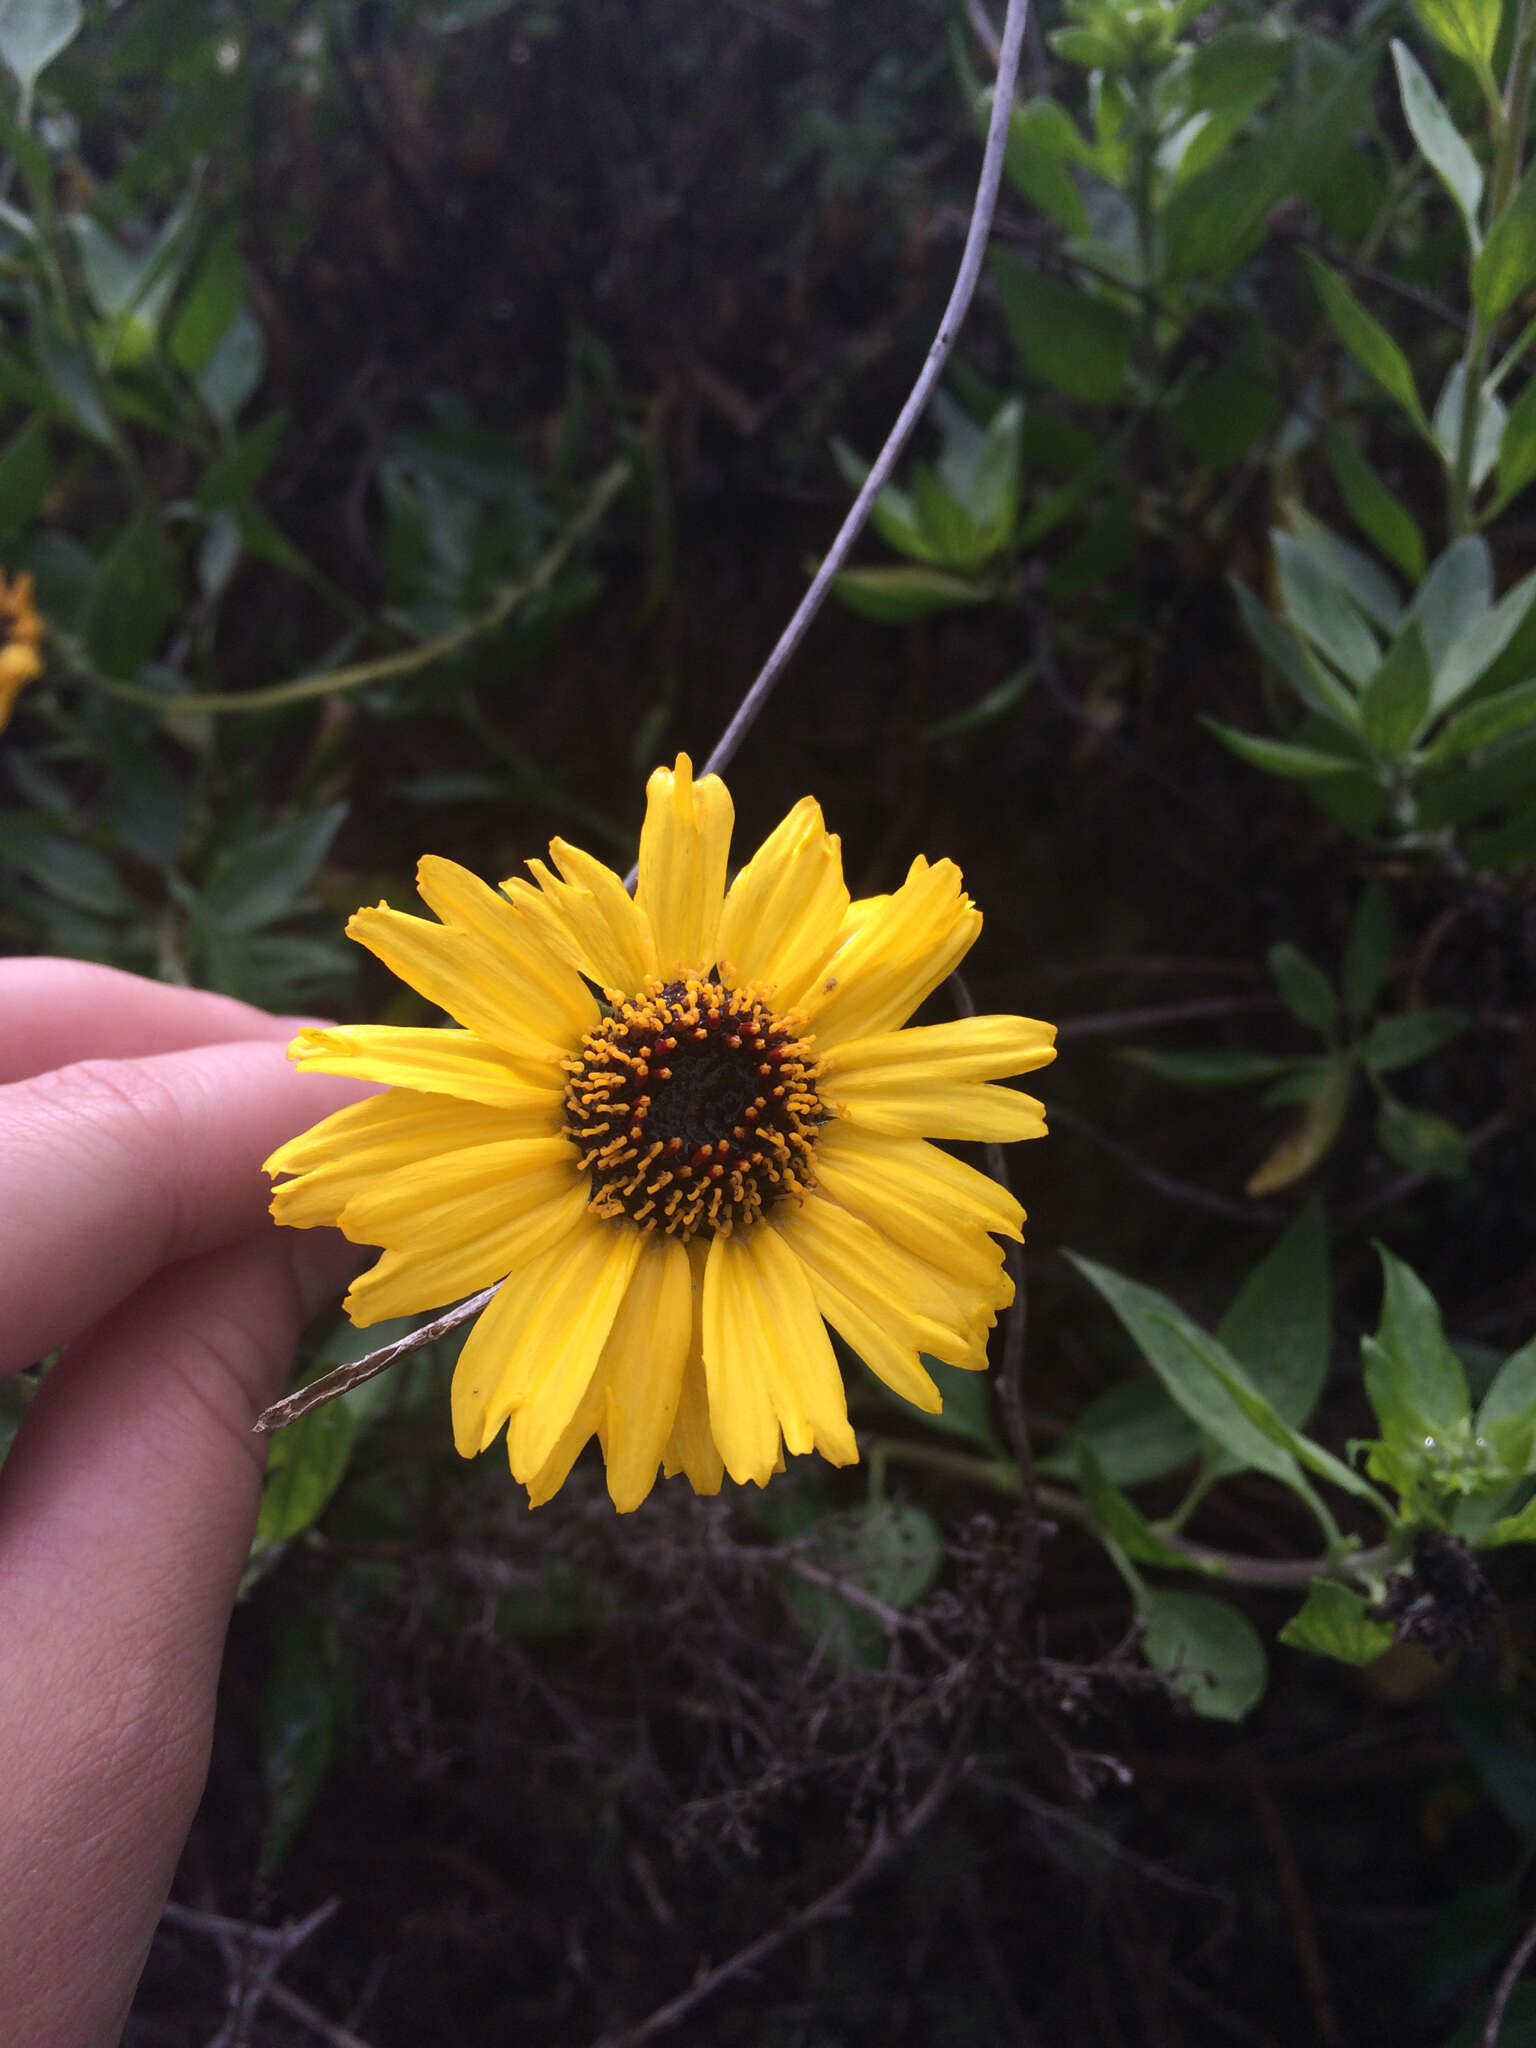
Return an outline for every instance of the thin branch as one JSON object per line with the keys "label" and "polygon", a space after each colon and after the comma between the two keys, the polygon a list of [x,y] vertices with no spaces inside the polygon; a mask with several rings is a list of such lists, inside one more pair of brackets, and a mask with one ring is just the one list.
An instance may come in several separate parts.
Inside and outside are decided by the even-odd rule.
{"label": "thin branch", "polygon": [[1068,1018],[1058,1023],[1058,1040],[1120,1035],[1184,1022],[1279,1010],[1283,1005],[1277,996],[1262,994],[1192,998],[1182,1002]]}
{"label": "thin branch", "polygon": [[1255,1202],[1244,1206],[1162,1171],[1073,1111],[1059,1104],[1050,1112],[1058,1125],[1082,1137],[1120,1163],[1143,1184],[1171,1200],[1225,1220],[1260,1227],[1272,1227],[1287,1220],[1287,1212],[1274,1205]]}
{"label": "thin branch", "polygon": [[1480,2042],[1480,2048],[1498,2048],[1507,2007],[1517,1983],[1536,1948],[1536,1920],[1533,1920],[1502,1971],[1493,1995]]}
{"label": "thin branch", "polygon": [[305,1414],[377,1376],[402,1357],[431,1343],[481,1311],[503,1284],[499,1282],[414,1331],[356,1361],[341,1366],[265,1409],[253,1425],[253,1433],[269,1434],[292,1423]]}
{"label": "thin branch", "polygon": [[895,424],[807,592],[703,767],[702,774],[718,773],[729,764],[815,618],[930,399],[967,312],[977,284],[998,194],[1029,0],[1008,0],[985,152],[970,225],[954,288],[922,370]]}

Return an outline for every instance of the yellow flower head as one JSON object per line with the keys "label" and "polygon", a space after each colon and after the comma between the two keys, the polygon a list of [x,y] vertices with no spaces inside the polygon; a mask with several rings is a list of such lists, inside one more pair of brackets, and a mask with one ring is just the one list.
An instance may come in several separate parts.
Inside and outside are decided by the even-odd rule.
{"label": "yellow flower head", "polygon": [[557,1491],[589,1437],[599,1437],[615,1506],[638,1507],[663,1469],[714,1493],[723,1475],[764,1485],[789,1450],[851,1464],[858,1454],[827,1324],[897,1393],[931,1413],[942,1403],[921,1356],[983,1368],[987,1333],[1013,1292],[994,1233],[1019,1238],[1024,1213],[1005,1189],[928,1141],[1021,1139],[1044,1134],[1041,1103],[998,1082],[1051,1061],[1053,1026],[999,1015],[905,1029],[906,1020],[967,953],[982,924],[952,862],[917,860],[894,893],[850,902],[839,849],[812,798],[801,800],[726,888],[732,807],[725,785],[682,757],[650,778],[635,897],[609,868],[563,840],[498,892],[446,859],[423,859],[417,887],[439,923],[380,907],[356,912],[347,929],[460,1027],[305,1029],[290,1050],[299,1067],[384,1081],[388,1092],[332,1116],[273,1155],[274,1215],[290,1226],[333,1225],[385,1254],[346,1297],[355,1324],[424,1311],[502,1282],[464,1345],[451,1392],[455,1443],[475,1456],[506,1427],[511,1469],[536,1506]]}
{"label": "yellow flower head", "polygon": [[10,580],[0,570],[0,732],[7,726],[17,697],[23,687],[41,673],[44,665],[40,650],[42,623],[33,603],[31,574],[21,574]]}

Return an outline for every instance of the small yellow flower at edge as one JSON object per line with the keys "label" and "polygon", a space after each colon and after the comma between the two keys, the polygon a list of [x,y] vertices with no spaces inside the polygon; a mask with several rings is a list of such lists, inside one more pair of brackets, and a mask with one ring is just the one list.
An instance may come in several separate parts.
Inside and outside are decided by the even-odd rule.
{"label": "small yellow flower at edge", "polygon": [[829,1324],[892,1390],[930,1413],[942,1402],[921,1355],[973,1370],[985,1367],[987,1333],[1013,1294],[997,1236],[1021,1237],[1024,1212],[1005,1189],[930,1140],[1008,1141],[1044,1135],[1042,1104],[998,1082],[1050,1062],[1054,1027],[1008,1015],[901,1028],[972,946],[982,924],[953,862],[918,859],[892,894],[850,901],[839,847],[811,797],[802,799],[726,887],[733,808],[725,785],[682,757],[650,778],[635,897],[606,865],[560,840],[498,892],[449,860],[424,858],[417,888],[439,923],[380,907],[358,910],[347,930],[460,1027],[305,1029],[289,1050],[298,1067],[385,1081],[387,1092],[328,1118],[272,1155],[275,1217],[297,1228],[331,1224],[384,1256],[352,1285],[345,1307],[357,1325],[434,1309],[501,1282],[464,1345],[451,1388],[455,1445],[473,1457],[506,1429],[511,1469],[537,1506],[555,1493],[595,1433],[616,1507],[637,1508],[663,1469],[712,1494],[723,1476],[764,1485],[789,1453],[858,1460]]}
{"label": "small yellow flower at edge", "polygon": [[0,570],[0,732],[6,728],[20,690],[43,671],[44,664],[40,649],[43,625],[33,603],[31,574],[21,574],[10,580]]}

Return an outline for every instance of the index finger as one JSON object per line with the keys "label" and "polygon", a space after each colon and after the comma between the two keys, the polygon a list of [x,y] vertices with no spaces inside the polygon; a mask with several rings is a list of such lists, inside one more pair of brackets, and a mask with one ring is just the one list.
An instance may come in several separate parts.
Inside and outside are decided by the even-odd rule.
{"label": "index finger", "polygon": [[291,1037],[298,1026],[295,1019],[278,1018],[228,996],[154,981],[97,963],[42,956],[0,960],[0,1084],[91,1058],[131,1058],[219,1042]]}
{"label": "index finger", "polygon": [[287,1065],[279,1043],[218,1044],[131,1061],[87,1061],[0,1088],[0,1374],[30,1364],[87,1329],[160,1267],[247,1238],[267,1227],[269,1189],[260,1164],[282,1141],[331,1112],[376,1091],[368,1085],[297,1073]]}

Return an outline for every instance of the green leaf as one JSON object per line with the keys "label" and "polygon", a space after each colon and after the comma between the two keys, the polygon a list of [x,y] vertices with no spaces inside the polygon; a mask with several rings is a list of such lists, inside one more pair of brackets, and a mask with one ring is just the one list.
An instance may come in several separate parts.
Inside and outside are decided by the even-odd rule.
{"label": "green leaf", "polygon": [[1304,257],[1329,321],[1341,343],[1362,367],[1399,404],[1426,439],[1434,438],[1419,398],[1407,357],[1381,324],[1358,301],[1341,275],[1305,251]]}
{"label": "green leaf", "polygon": [[1409,609],[1421,627],[1432,668],[1439,674],[1456,644],[1493,609],[1492,559],[1486,542],[1479,536],[1467,536],[1455,542],[1436,560],[1412,601]]}
{"label": "green leaf", "polygon": [[1507,690],[1483,699],[1459,712],[1447,724],[1426,757],[1435,764],[1462,756],[1536,723],[1536,677]]}
{"label": "green leaf", "polygon": [[880,623],[903,624],[957,608],[990,602],[994,594],[990,584],[972,581],[936,568],[916,565],[847,569],[834,578],[834,590],[853,610]]}
{"label": "green leaf", "polygon": [[1463,1178],[1471,1168],[1464,1135],[1445,1118],[1431,1111],[1411,1108],[1388,1096],[1378,1106],[1377,1141],[1385,1155],[1408,1170],[1450,1179]]}
{"label": "green leaf", "polygon": [[1501,505],[1514,497],[1536,474],[1536,376],[1528,380],[1508,412],[1499,451],[1498,464],[1499,498]]}
{"label": "green leaf", "polygon": [[921,531],[931,550],[931,558],[944,567],[963,573],[979,571],[990,552],[971,513],[926,464],[914,464],[910,485],[911,499]]}
{"label": "green leaf", "polygon": [[1331,1290],[1326,1226],[1322,1202],[1315,1196],[1298,1212],[1272,1248],[1248,1276],[1216,1331],[1216,1337],[1283,1421],[1300,1429],[1313,1411],[1326,1379],[1331,1347]]}
{"label": "green leaf", "polygon": [[35,414],[0,453],[0,541],[10,541],[35,519],[51,483],[53,474],[46,419]]}
{"label": "green leaf", "polygon": [[[1301,1478],[1294,1459],[1249,1418],[1211,1369],[1211,1349],[1225,1358],[1224,1349],[1195,1326],[1166,1296],[1069,1251],[1066,1255],[1108,1302],[1173,1400],[1205,1434],[1215,1440],[1240,1466],[1264,1470],[1294,1489]],[[1235,1362],[1226,1360],[1240,1378]]]}
{"label": "green leaf", "polygon": [[257,1539],[272,1543],[287,1541],[312,1525],[339,1485],[351,1457],[358,1431],[357,1417],[344,1399],[334,1399],[306,1414],[273,1437],[257,1526]]}
{"label": "green leaf", "polygon": [[1093,1513],[1101,1535],[1133,1561],[1173,1569],[1198,1570],[1203,1567],[1165,1541],[1152,1527],[1132,1502],[1106,1477],[1090,1443],[1085,1438],[1076,1444],[1076,1477],[1082,1493]]}
{"label": "green leaf", "polygon": [[23,104],[29,101],[38,76],[77,36],[83,23],[83,11],[79,0],[0,0],[0,59],[22,87]]}
{"label": "green leaf", "polygon": [[1338,776],[1359,774],[1361,762],[1340,754],[1242,732],[1203,714],[1200,720],[1227,748],[1241,759],[1267,773],[1288,779],[1311,782]]}
{"label": "green leaf", "polygon": [[1358,706],[1347,687],[1305,650],[1302,644],[1278,623],[1245,585],[1233,578],[1231,585],[1240,610],[1244,627],[1265,659],[1269,660],[1310,710],[1349,731],[1358,726]]}
{"label": "green leaf", "polygon": [[1495,1521],[1478,1538],[1477,1545],[1479,1549],[1502,1547],[1515,1543],[1536,1543],[1536,1497],[1532,1497],[1519,1511]]}
{"label": "green leaf", "polygon": [[230,230],[213,241],[196,270],[169,331],[168,346],[172,360],[183,373],[195,379],[206,369],[220,341],[230,329],[244,302],[245,279],[235,231]]}
{"label": "green leaf", "polygon": [[1167,419],[1175,434],[1199,459],[1217,468],[1236,465],[1278,422],[1281,402],[1272,384],[1262,382],[1233,364],[1224,362],[1186,385],[1168,409]]}
{"label": "green leaf", "polygon": [[1422,631],[1417,621],[1412,619],[1362,689],[1360,704],[1362,725],[1369,741],[1387,761],[1394,761],[1406,752],[1424,726],[1430,710],[1432,676]]}
{"label": "green leaf", "polygon": [[1237,1363],[1215,1338],[1195,1329],[1191,1341],[1216,1383],[1226,1390],[1243,1416],[1273,1447],[1293,1458],[1291,1485],[1300,1492],[1306,1482],[1299,1482],[1295,1467],[1302,1467],[1333,1485],[1369,1503],[1377,1512],[1386,1514],[1385,1504],[1372,1486],[1350,1466],[1281,1417],[1269,1400],[1246,1378]]}
{"label": "green leaf", "polygon": [[1074,1480],[1079,1472],[1078,1448],[1086,1443],[1106,1480],[1118,1488],[1132,1487],[1163,1476],[1199,1456],[1201,1440],[1198,1430],[1171,1400],[1158,1380],[1149,1374],[1115,1384],[1093,1398],[1075,1417],[1071,1432],[1057,1449],[1039,1462],[1042,1473]]}
{"label": "green leaf", "polygon": [[1135,328],[1128,314],[1100,298],[1091,297],[1071,285],[1031,269],[1006,251],[998,250],[991,258],[1010,336],[1023,361],[1034,375],[1070,396],[1090,402],[1106,402],[1121,395]]}
{"label": "green leaf", "polygon": [[322,1627],[303,1610],[280,1608],[274,1618],[274,1655],[261,1696],[258,1726],[266,1805],[260,1857],[261,1875],[269,1880],[287,1856],[330,1771],[336,1753],[347,1692],[334,1630]]}
{"label": "green leaf", "polygon": [[1522,627],[1536,602],[1536,571],[1531,572],[1510,589],[1497,605],[1474,616],[1452,641],[1437,664],[1433,700],[1435,712],[1446,710],[1486,673]]}
{"label": "green leaf", "polygon": [[1291,942],[1281,942],[1269,948],[1266,957],[1270,973],[1283,1002],[1299,1022],[1324,1035],[1332,1031],[1337,1016],[1337,999],[1332,985],[1325,973]]}
{"label": "green leaf", "polygon": [[1297,1063],[1293,1057],[1244,1052],[1239,1050],[1173,1051],[1133,1048],[1120,1053],[1121,1059],[1178,1085],[1216,1088],[1250,1085],[1293,1071]]}
{"label": "green leaf", "polygon": [[[907,1612],[930,1589],[942,1565],[944,1550],[942,1533],[931,1516],[920,1507],[887,1503],[851,1515],[823,1517],[806,1546],[807,1561],[893,1609]],[[883,1670],[889,1656],[889,1641],[878,1617],[845,1597],[836,1587],[795,1578],[787,1572],[785,1591],[789,1606],[817,1646],[845,1669]]]}
{"label": "green leaf", "polygon": [[1340,1132],[1353,1090],[1354,1062],[1346,1055],[1320,1063],[1315,1081],[1297,1120],[1245,1182],[1245,1192],[1254,1197],[1271,1193],[1291,1185],[1312,1170],[1325,1157]]}
{"label": "green leaf", "polygon": [[9,850],[12,863],[57,901],[102,918],[119,919],[132,914],[136,906],[113,863],[95,848],[63,837],[46,836],[13,845]]}
{"label": "green leaf", "polygon": [[[1471,490],[1478,491],[1495,467],[1507,420],[1506,409],[1486,381],[1479,391],[1470,474]],[[1433,437],[1448,471],[1454,471],[1458,463],[1466,387],[1464,363],[1456,362],[1448,373],[1431,419]]]}
{"label": "green leaf", "polygon": [[1536,165],[1530,167],[1512,198],[1490,227],[1483,247],[1474,262],[1471,279],[1473,300],[1485,323],[1492,324],[1510,307],[1536,275]]}
{"label": "green leaf", "polygon": [[266,353],[263,335],[253,316],[243,305],[237,312],[196,379],[198,392],[207,408],[222,425],[228,427],[259,384],[265,367]]}
{"label": "green leaf", "polygon": [[1356,1666],[1371,1663],[1392,1645],[1394,1634],[1392,1624],[1372,1618],[1370,1601],[1362,1594],[1334,1580],[1313,1579],[1304,1606],[1280,1629],[1279,1640],[1287,1645]]}
{"label": "green leaf", "polygon": [[1341,991],[1346,1012],[1355,1022],[1361,1021],[1375,1006],[1387,982],[1398,943],[1397,922],[1390,895],[1379,879],[1368,881],[1356,905],[1341,961]]}
{"label": "green leaf", "polygon": [[1413,12],[1430,35],[1445,48],[1482,75],[1488,74],[1499,31],[1501,16],[1501,0],[1412,0]]}
{"label": "green leaf", "polygon": [[110,674],[132,678],[158,650],[170,624],[180,608],[174,558],[152,514],[145,513],[123,528],[99,565],[87,603],[84,634],[92,659]]}
{"label": "green leaf", "polygon": [[1292,515],[1291,532],[1295,540],[1312,554],[1321,572],[1340,587],[1369,621],[1394,637],[1403,624],[1404,609],[1396,584],[1371,557],[1344,539],[1324,523],[1299,508]]}
{"label": "green leaf", "polygon": [[1292,534],[1277,529],[1272,536],[1285,613],[1289,622],[1358,686],[1376,670],[1381,660],[1381,647],[1353,602],[1333,576],[1324,569],[1315,552]]}
{"label": "green leaf", "polygon": [[[1330,424],[1327,429],[1327,445],[1334,478],[1348,507],[1365,535],[1416,584],[1425,574],[1425,551],[1422,533],[1416,521],[1346,434]],[[1536,473],[1536,449],[1533,449],[1533,473]]]}
{"label": "green leaf", "polygon": [[201,922],[223,932],[247,933],[282,917],[292,910],[322,864],[349,807],[345,803],[326,806],[269,829],[221,854],[197,899],[196,910]]}
{"label": "green leaf", "polygon": [[1391,46],[1404,114],[1418,147],[1458,207],[1474,254],[1480,245],[1478,214],[1484,187],[1481,166],[1450,117],[1428,77],[1404,43],[1394,37]]}
{"label": "green leaf", "polygon": [[1088,235],[1091,225],[1085,202],[1065,159],[1077,153],[1062,141],[1061,126],[1071,131],[1072,142],[1082,147],[1069,115],[1050,99],[1036,99],[1012,110],[1004,167],[1010,183],[1072,235]]}
{"label": "green leaf", "polygon": [[196,489],[195,500],[200,510],[211,513],[231,505],[248,496],[270,467],[287,424],[286,413],[276,413],[261,421],[236,440],[234,446],[212,463]]}
{"label": "green leaf", "polygon": [[1411,1270],[1378,1243],[1384,1281],[1383,1303],[1375,1337],[1362,1340],[1365,1389],[1386,1437],[1416,1439],[1447,1430],[1468,1417],[1469,1402],[1466,1378],[1459,1359],[1445,1339],[1439,1308],[1432,1294]]}
{"label": "green leaf", "polygon": [[1466,1028],[1469,1020],[1465,1012],[1452,1008],[1430,1008],[1381,1019],[1375,1024],[1357,1050],[1369,1072],[1382,1073],[1405,1068],[1431,1056]]}
{"label": "green leaf", "polygon": [[1230,1722],[1241,1721],[1263,1696],[1269,1673],[1262,1641],[1247,1618],[1229,1604],[1204,1593],[1143,1589],[1136,1601],[1143,1628],[1141,1652],[1149,1666],[1161,1673],[1174,1693],[1183,1698],[1198,1717]]}
{"label": "green leaf", "polygon": [[1481,1435],[1493,1424],[1508,1417],[1536,1413],[1536,1337],[1506,1358],[1488,1388],[1477,1414],[1476,1426]]}
{"label": "green leaf", "polygon": [[[988,1375],[946,1364],[924,1353],[920,1361],[939,1389],[943,1406],[938,1413],[924,1415],[924,1420],[934,1429],[973,1443],[996,1458],[1009,1455],[993,1421]],[[903,1404],[903,1412],[910,1416],[912,1411]]]}
{"label": "green leaf", "polygon": [[1050,31],[1048,40],[1053,51],[1067,61],[1088,68],[1117,68],[1121,53],[1117,42],[1100,32],[1082,26],[1065,26]]}
{"label": "green leaf", "polygon": [[1536,801],[1514,814],[1501,828],[1469,837],[1464,849],[1468,864],[1475,870],[1494,869],[1524,869],[1536,864]]}

